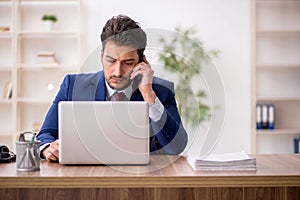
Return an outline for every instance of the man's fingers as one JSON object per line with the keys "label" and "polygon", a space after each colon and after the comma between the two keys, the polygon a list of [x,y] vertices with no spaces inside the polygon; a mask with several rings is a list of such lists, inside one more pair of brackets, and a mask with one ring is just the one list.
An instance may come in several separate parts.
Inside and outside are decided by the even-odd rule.
{"label": "man's fingers", "polygon": [[137,75],[141,74],[141,75],[145,72],[142,70],[142,66],[140,65],[135,67],[130,75],[130,79],[134,79]]}
{"label": "man's fingers", "polygon": [[50,153],[57,157],[58,157],[58,149],[56,148],[51,148],[51,146],[49,150],[50,152]]}
{"label": "man's fingers", "polygon": [[59,149],[58,151],[59,147],[58,145],[59,143],[58,141],[60,140],[55,140],[57,141],[52,142],[49,147],[49,151],[51,154],[52,155],[51,158],[53,158],[52,156],[56,157],[55,158],[56,161],[59,155]]}
{"label": "man's fingers", "polygon": [[59,152],[58,149],[58,145],[54,143],[50,145],[49,152],[55,156],[58,157]]}
{"label": "man's fingers", "polygon": [[59,140],[55,140],[54,142],[50,143],[50,145],[45,148],[42,153],[44,158],[49,161],[58,161],[59,155]]}
{"label": "man's fingers", "polygon": [[47,152],[46,155],[46,159],[49,161],[56,161],[59,159],[57,157],[50,152]]}

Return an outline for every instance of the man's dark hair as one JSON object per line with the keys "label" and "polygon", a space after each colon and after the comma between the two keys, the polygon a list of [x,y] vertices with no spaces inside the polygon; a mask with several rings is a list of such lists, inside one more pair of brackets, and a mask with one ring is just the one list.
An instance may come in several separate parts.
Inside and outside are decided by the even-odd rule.
{"label": "man's dark hair", "polygon": [[140,61],[143,57],[143,53],[145,49],[147,41],[146,35],[145,33],[141,28],[138,22],[136,22],[127,16],[123,15],[117,15],[119,16],[115,16],[108,20],[103,28],[101,36],[102,48],[104,51],[105,47],[105,46],[108,41],[112,41],[118,45],[123,46],[129,46],[133,47],[138,50],[137,51]]}

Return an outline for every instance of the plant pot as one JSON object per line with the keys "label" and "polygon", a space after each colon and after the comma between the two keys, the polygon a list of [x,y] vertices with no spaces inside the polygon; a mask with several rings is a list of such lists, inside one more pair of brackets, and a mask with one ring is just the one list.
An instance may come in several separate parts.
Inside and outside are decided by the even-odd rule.
{"label": "plant pot", "polygon": [[44,23],[44,27],[45,31],[51,31],[53,28],[54,22],[50,20],[46,20],[42,23]]}

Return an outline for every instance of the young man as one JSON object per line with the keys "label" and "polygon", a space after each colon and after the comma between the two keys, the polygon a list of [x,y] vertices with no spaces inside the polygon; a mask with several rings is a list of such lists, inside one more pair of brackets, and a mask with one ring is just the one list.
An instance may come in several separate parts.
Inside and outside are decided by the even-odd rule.
{"label": "young man", "polygon": [[40,132],[36,138],[41,141],[41,157],[51,161],[58,161],[58,147],[59,143],[58,136],[58,103],[61,101],[110,101],[121,100],[140,101],[145,101],[149,103],[149,115],[151,127],[150,150],[151,154],[178,154],[182,152],[186,146],[187,142],[187,134],[182,125],[175,100],[174,87],[173,83],[153,76],[154,72],[144,53],[147,41],[145,32],[141,28],[138,23],[128,17],[123,15],[119,15],[108,20],[103,29],[101,36],[102,45],[101,56],[101,61],[103,65],[103,70],[93,74],[66,75],[60,89],[47,114]]}

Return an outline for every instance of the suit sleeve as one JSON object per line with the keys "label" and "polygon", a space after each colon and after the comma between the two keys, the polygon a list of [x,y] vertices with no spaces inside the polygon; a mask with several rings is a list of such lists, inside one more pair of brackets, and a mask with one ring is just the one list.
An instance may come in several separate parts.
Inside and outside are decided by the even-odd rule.
{"label": "suit sleeve", "polygon": [[40,131],[38,135],[37,134],[37,139],[41,141],[41,146],[45,144],[50,143],[58,139],[58,103],[61,101],[66,101],[69,99],[69,95],[70,75],[67,75],[64,79],[60,87],[60,89],[47,113]]}
{"label": "suit sleeve", "polygon": [[180,116],[178,112],[174,91],[174,86],[172,82],[170,88],[161,88],[162,91],[156,92],[158,97],[164,106],[164,110],[162,115],[160,119],[156,122],[150,121],[152,129],[153,134],[150,140],[150,149],[153,154],[174,154],[176,155],[181,153],[185,148],[187,144],[187,138],[188,140],[187,134],[181,122]]}

